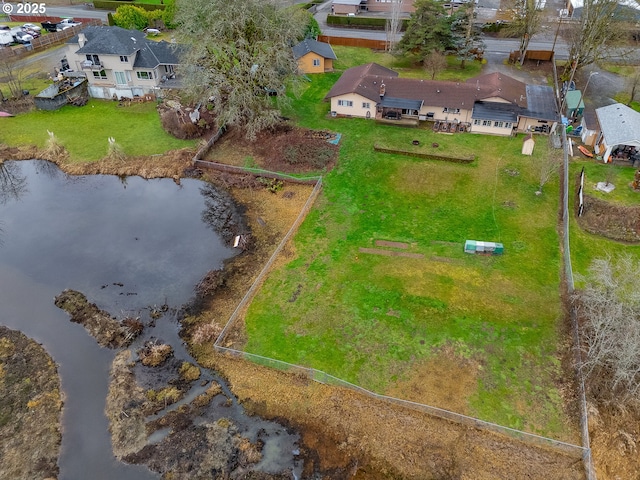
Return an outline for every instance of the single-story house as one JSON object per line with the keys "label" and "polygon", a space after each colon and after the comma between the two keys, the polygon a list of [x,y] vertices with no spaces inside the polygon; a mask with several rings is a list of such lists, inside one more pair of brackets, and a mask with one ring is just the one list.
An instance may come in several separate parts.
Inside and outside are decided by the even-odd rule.
{"label": "single-story house", "polygon": [[551,133],[559,120],[553,89],[547,86],[527,85],[503,74],[493,73],[479,76],[464,82],[455,82],[400,78],[397,72],[374,63],[347,69],[324,98],[331,103],[332,116],[342,116],[366,118],[388,121],[433,121],[439,124],[444,122],[448,131],[468,131],[487,134],[510,135],[516,132],[530,132]]}
{"label": "single-story house", "polygon": [[596,109],[596,115],[600,129],[600,133],[596,141],[596,151],[602,158],[605,163],[614,160],[628,160],[632,163],[636,160],[640,160],[640,113],[625,105],[620,103],[616,103],[611,105]]}
{"label": "single-story house", "polygon": [[[331,12],[340,15],[357,14],[363,12],[391,12],[393,3],[393,0],[333,0],[331,4]],[[401,6],[401,12],[405,14],[409,14],[415,11],[414,0],[404,0]]]}
{"label": "single-story house", "polygon": [[293,54],[298,63],[300,72],[305,74],[310,73],[321,73],[333,70],[333,61],[337,58],[330,44],[307,38],[302,41],[293,47]]}
{"label": "single-story house", "polygon": [[88,80],[88,91],[92,97],[109,99],[115,96],[132,98],[150,93],[159,94],[161,88],[174,88],[178,86],[175,80],[175,68],[179,63],[179,46],[162,41],[158,42],[148,40],[142,32],[135,30],[128,30],[115,26],[89,26],[66,42],[66,57],[69,67],[78,72],[84,72]]}

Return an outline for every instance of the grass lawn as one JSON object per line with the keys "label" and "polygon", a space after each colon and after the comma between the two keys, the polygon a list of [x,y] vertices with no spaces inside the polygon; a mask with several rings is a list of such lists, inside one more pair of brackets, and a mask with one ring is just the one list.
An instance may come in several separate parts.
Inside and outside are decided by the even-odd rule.
{"label": "grass lawn", "polygon": [[109,137],[114,137],[128,155],[146,155],[163,153],[168,150],[196,145],[194,141],[177,140],[163,130],[153,102],[134,104],[129,107],[119,107],[117,102],[91,99],[85,107],[66,106],[56,111],[51,112],[39,110],[9,118],[0,118],[0,142],[11,146],[28,145],[36,145],[43,148],[48,137],[47,130],[52,131],[68,150],[72,161],[94,161],[106,156]]}
{"label": "grass lawn", "polygon": [[[558,189],[557,180],[546,185],[544,194],[536,197],[537,182],[536,161],[547,152],[546,142],[541,138],[532,157],[521,156],[522,137],[508,138],[464,134],[438,135],[429,130],[382,125],[363,119],[328,119],[329,105],[320,101],[339,74],[316,75],[288,114],[306,127],[342,132],[340,164],[325,177],[324,191],[294,239],[295,258],[271,274],[246,315],[247,351],[319,369],[380,393],[397,392],[402,385],[419,385],[425,364],[437,357],[446,357],[469,367],[473,387],[465,395],[462,412],[508,426],[575,441],[557,387],[561,372],[557,352],[560,311],[559,290],[560,259],[556,229]],[[428,145],[437,141],[443,150],[474,153],[479,160],[467,166],[373,152],[374,142],[408,143],[415,138]],[[463,254],[464,239],[504,242],[506,255],[490,257]],[[413,258],[362,253],[362,247],[401,251],[423,256]],[[409,249],[376,246],[376,240],[405,242]],[[439,378],[443,390],[457,381],[455,377]],[[408,389],[400,395],[420,402],[420,395]]]}
{"label": "grass lawn", "polygon": [[[401,77],[420,78],[430,78],[422,68],[417,68],[412,64],[412,60],[407,57],[399,58],[385,52],[377,52],[370,49],[354,47],[338,46],[333,46],[337,59],[334,63],[334,68],[339,71],[359,65],[374,62],[398,72]],[[465,69],[460,69],[460,61],[454,56],[446,56],[448,66],[436,76],[435,80],[463,81],[480,74],[482,66],[482,62],[472,61],[468,62]]]}
{"label": "grass lawn", "polygon": [[[634,192],[628,187],[634,176],[636,170],[630,167],[618,167],[601,163],[596,163],[584,160],[580,161],[572,160],[570,167],[571,176],[569,182],[572,194],[570,198],[572,206],[575,199],[573,194],[576,186],[576,180],[583,166],[585,170],[585,192],[596,197],[615,203],[626,205],[640,205],[640,193]],[[570,230],[570,245],[573,270],[577,276],[575,284],[579,287],[583,282],[580,276],[586,274],[587,270],[593,259],[628,254],[640,259],[640,245],[628,245],[585,232],[578,225],[573,215],[574,209],[570,208],[572,219]],[[606,181],[608,175],[616,188],[608,194],[594,190],[593,185],[600,181]]]}

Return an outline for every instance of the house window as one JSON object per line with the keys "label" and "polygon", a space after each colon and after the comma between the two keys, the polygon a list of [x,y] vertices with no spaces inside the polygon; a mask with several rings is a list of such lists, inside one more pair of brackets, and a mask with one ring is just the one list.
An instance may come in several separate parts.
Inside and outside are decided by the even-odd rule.
{"label": "house window", "polygon": [[86,60],[91,62],[94,65],[99,65],[100,63],[99,57],[98,55],[86,54]]}
{"label": "house window", "polygon": [[512,128],[512,122],[505,122],[504,127],[507,128]]}
{"label": "house window", "polygon": [[505,122],[499,121],[495,121],[494,123],[494,127],[502,128],[504,123]]}
{"label": "house window", "polygon": [[362,108],[365,109],[369,109],[370,107],[370,103],[368,102],[363,102],[362,104]]}
{"label": "house window", "polygon": [[128,57],[123,55],[120,56],[120,61],[125,63],[128,62]]}
{"label": "house window", "polygon": [[338,100],[338,106],[342,106],[351,107],[353,106],[353,101],[349,100]]}
{"label": "house window", "polygon": [[143,72],[137,72],[137,78],[140,79],[149,80],[153,79],[153,73],[151,72],[141,71]]}
{"label": "house window", "polygon": [[482,126],[486,126],[490,127],[492,123],[490,120],[483,120],[482,122]]}
{"label": "house window", "polygon": [[449,113],[458,114],[460,113],[460,109],[458,108],[453,108],[445,107],[443,111],[443,113]]}
{"label": "house window", "polygon": [[97,71],[93,71],[93,77],[97,79],[107,79],[106,71],[103,69],[104,70]]}
{"label": "house window", "polygon": [[116,84],[121,85],[125,85],[127,84],[126,77],[124,72],[120,72],[116,71],[114,73],[116,81]]}
{"label": "house window", "polygon": [[482,122],[478,119],[474,119],[474,120],[473,124],[476,125],[480,125],[481,123]]}
{"label": "house window", "polygon": [[313,59],[313,66],[316,67],[320,66],[320,59]]}

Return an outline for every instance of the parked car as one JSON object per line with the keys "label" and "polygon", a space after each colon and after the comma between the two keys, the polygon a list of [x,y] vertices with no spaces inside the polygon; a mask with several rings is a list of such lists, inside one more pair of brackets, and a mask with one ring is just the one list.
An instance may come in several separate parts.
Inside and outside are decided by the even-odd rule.
{"label": "parked car", "polygon": [[41,36],[40,31],[37,31],[23,26],[22,29],[25,32],[31,35],[35,38],[37,38]]}
{"label": "parked car", "polygon": [[42,27],[32,23],[25,23],[22,27],[26,30],[32,30],[37,32],[41,32]]}
{"label": "parked car", "polygon": [[31,43],[31,42],[34,38],[33,36],[28,33],[23,31],[20,31],[15,33],[14,37],[16,42],[18,43],[25,44]]}
{"label": "parked car", "polygon": [[75,22],[73,18],[66,18],[57,24],[56,29],[58,31],[62,31],[75,26],[80,25],[81,25],[81,22]]}
{"label": "parked car", "polygon": [[10,27],[6,25],[0,25],[0,31],[10,31]]}
{"label": "parked car", "polygon": [[57,30],[57,24],[55,24],[49,21],[45,21],[47,22],[41,22],[41,26],[48,32],[56,32]]}
{"label": "parked car", "polygon": [[0,46],[7,46],[13,43],[15,41],[14,40],[13,36],[9,30],[0,30]]}

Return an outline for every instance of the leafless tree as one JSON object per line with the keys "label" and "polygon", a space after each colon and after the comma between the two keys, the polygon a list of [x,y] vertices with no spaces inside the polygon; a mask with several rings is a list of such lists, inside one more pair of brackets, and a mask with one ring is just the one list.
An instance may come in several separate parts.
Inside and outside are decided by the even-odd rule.
{"label": "leafless tree", "polygon": [[434,50],[426,56],[423,61],[423,66],[426,72],[431,73],[431,79],[434,80],[437,74],[441,71],[445,69],[447,65],[447,61],[445,55],[437,50]]}
{"label": "leafless tree", "polygon": [[[6,84],[9,88],[10,96],[14,98],[19,98],[22,96],[23,88],[23,83],[25,76],[25,70],[20,61],[19,58],[13,55],[0,55],[0,82]],[[0,99],[3,99],[3,95],[0,91]]]}
{"label": "leafless tree", "polygon": [[387,49],[389,51],[394,51],[400,35],[402,25],[401,18],[402,8],[404,0],[392,0],[391,11],[390,18],[386,22],[385,27],[386,31]]}
{"label": "leafless tree", "polygon": [[616,57],[625,57],[631,49],[621,47],[627,31],[621,27],[627,20],[620,17],[617,0],[584,0],[583,6],[579,21],[573,24],[568,30],[568,42],[570,43],[569,58],[562,75],[564,80],[573,80],[576,71],[591,64]]}
{"label": "leafless tree", "polygon": [[542,20],[542,11],[538,8],[539,4],[538,0],[514,0],[513,7],[516,13],[513,21],[508,24],[504,31],[511,35],[520,38],[520,44],[519,48],[520,56],[520,64],[523,65],[528,46],[533,36],[540,32]]}
{"label": "leafless tree", "polygon": [[539,192],[542,192],[544,186],[553,176],[557,174],[560,168],[562,159],[561,154],[559,150],[551,149],[547,155],[544,155],[538,159],[539,183]]}
{"label": "leafless tree", "polygon": [[640,261],[634,259],[627,253],[616,258],[609,257],[594,260],[589,268],[584,288],[576,294],[575,299],[582,322],[582,346],[585,354],[583,368],[591,393],[600,398],[624,404],[640,401],[640,283],[637,276],[640,271]]}
{"label": "leafless tree", "polygon": [[640,85],[640,71],[638,68],[634,68],[634,73],[626,78],[627,88],[629,88],[629,98],[626,104],[629,107],[635,100],[637,93],[638,86]]}

